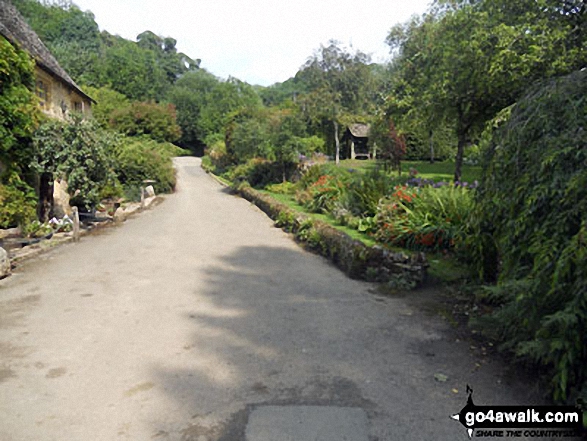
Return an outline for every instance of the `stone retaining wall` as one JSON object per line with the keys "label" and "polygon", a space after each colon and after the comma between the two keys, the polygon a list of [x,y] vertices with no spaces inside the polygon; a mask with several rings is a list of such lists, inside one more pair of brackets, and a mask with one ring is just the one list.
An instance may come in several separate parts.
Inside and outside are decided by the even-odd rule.
{"label": "stone retaining wall", "polygon": [[370,281],[389,282],[403,288],[415,287],[424,281],[428,264],[424,253],[394,252],[377,245],[370,247],[326,223],[313,219],[309,216],[294,210],[268,195],[259,192],[250,187],[241,187],[237,192],[243,197],[257,206],[276,222],[276,225],[294,234],[297,240],[301,242],[308,248],[328,258],[339,268],[351,278],[362,279]]}

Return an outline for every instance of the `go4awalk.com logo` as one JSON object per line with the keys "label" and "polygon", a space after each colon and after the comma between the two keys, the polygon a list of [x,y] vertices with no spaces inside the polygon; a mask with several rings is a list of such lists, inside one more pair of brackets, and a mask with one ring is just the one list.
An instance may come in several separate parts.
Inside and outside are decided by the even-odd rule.
{"label": "go4awalk.com logo", "polygon": [[475,433],[475,437],[517,437],[560,438],[581,436],[583,429],[583,419],[582,412],[578,407],[570,406],[478,406],[473,403],[472,395],[473,391],[467,384],[468,397],[466,406],[458,413],[451,416],[454,420],[458,421],[465,427],[470,439]]}

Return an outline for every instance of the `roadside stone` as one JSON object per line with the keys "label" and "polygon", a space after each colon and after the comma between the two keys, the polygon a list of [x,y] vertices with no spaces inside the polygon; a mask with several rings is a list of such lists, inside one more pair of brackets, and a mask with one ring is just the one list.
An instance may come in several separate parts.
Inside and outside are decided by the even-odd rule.
{"label": "roadside stone", "polygon": [[145,188],[145,196],[148,198],[154,197],[155,195],[155,191],[152,185],[150,185]]}
{"label": "roadside stone", "polygon": [[21,231],[20,228],[10,228],[8,229],[0,229],[0,239],[19,237],[21,235]]}
{"label": "roadside stone", "polygon": [[115,223],[121,223],[125,221],[126,219],[126,214],[125,210],[121,207],[118,207],[115,212],[113,216],[113,219]]}
{"label": "roadside stone", "polygon": [[157,197],[156,196],[152,196],[147,198],[146,198],[144,202],[144,207],[147,208],[151,205],[152,205],[154,201],[155,201]]}
{"label": "roadside stone", "polygon": [[10,260],[8,256],[8,253],[4,250],[5,249],[0,247],[0,279],[9,276],[11,273],[11,267]]}
{"label": "roadside stone", "polygon": [[70,196],[67,190],[68,189],[68,185],[65,179],[64,179],[54,181],[54,188],[53,192],[54,204],[53,209],[54,215],[58,218],[62,218],[66,215],[71,216],[72,214],[72,209],[69,203],[70,199]]}
{"label": "roadside stone", "polygon": [[125,206],[124,212],[127,218],[129,216],[138,212],[141,210],[141,205],[139,204],[133,203],[135,204],[131,204],[126,207]]}

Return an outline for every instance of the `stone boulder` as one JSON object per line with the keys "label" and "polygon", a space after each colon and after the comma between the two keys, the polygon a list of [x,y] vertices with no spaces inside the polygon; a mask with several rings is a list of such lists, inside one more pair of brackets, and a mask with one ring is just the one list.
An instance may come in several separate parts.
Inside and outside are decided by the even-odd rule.
{"label": "stone boulder", "polygon": [[66,215],[71,216],[72,214],[72,209],[69,203],[70,201],[70,196],[67,190],[68,189],[68,185],[65,179],[55,180],[54,183],[53,197],[54,201],[53,212],[55,217],[62,218]]}
{"label": "stone boulder", "polygon": [[125,221],[126,219],[127,214],[125,212],[124,208],[120,207],[118,207],[115,212],[113,216],[113,219],[115,223],[121,223]]}
{"label": "stone boulder", "polygon": [[155,196],[155,191],[153,186],[152,185],[148,185],[150,186],[145,187],[145,197],[148,198]]}
{"label": "stone boulder", "polygon": [[11,273],[11,267],[10,260],[8,256],[8,253],[4,250],[5,249],[0,247],[0,279],[9,276]]}

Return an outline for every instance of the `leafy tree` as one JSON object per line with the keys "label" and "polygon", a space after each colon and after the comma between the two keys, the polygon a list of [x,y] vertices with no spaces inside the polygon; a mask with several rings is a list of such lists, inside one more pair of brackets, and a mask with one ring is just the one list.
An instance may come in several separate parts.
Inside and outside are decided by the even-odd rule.
{"label": "leafy tree", "polygon": [[67,71],[70,76],[80,83],[95,85],[99,85],[101,67],[100,56],[101,42],[99,29],[93,15],[89,12],[83,12],[69,0],[56,3],[42,3],[35,0],[14,0],[15,5],[51,52],[59,61],[60,65]]}
{"label": "leafy tree", "polygon": [[100,85],[108,85],[114,90],[125,95],[132,100],[138,100],[161,99],[167,86],[166,72],[157,63],[155,55],[152,51],[143,49],[135,43],[117,36],[112,36],[103,32],[104,46],[102,60],[103,64]]}
{"label": "leafy tree", "polygon": [[243,163],[250,159],[257,157],[269,159],[274,159],[273,153],[274,149],[271,139],[270,132],[270,127],[268,121],[268,110],[261,108],[245,108],[232,114],[230,120],[225,129],[226,133],[225,138],[226,148],[228,155],[232,158],[235,163]]}
{"label": "leafy tree", "polygon": [[199,70],[200,60],[194,60],[182,53],[178,53],[176,47],[177,41],[170,37],[160,37],[150,31],[145,31],[137,36],[137,42],[138,46],[154,53],[156,57],[158,65],[162,67],[165,72],[169,84],[173,84],[180,76],[190,71],[194,71]]}
{"label": "leafy tree", "polygon": [[46,222],[51,213],[52,207],[53,181],[59,178],[66,178],[68,185],[68,190],[72,196],[71,203],[87,209],[95,206],[100,200],[100,191],[102,186],[106,185],[114,179],[109,153],[115,141],[114,136],[102,129],[93,121],[86,121],[76,116],[70,121],[48,120],[41,124],[35,133],[33,138],[36,154],[33,165],[40,176],[40,191],[41,203],[40,218]]}
{"label": "leafy tree", "polygon": [[543,5],[533,0],[514,2],[493,0],[458,4],[445,2],[422,19],[413,21],[403,28],[394,28],[388,38],[388,43],[399,53],[400,61],[398,85],[395,92],[411,106],[426,110],[422,119],[432,126],[448,122],[454,126],[457,145],[455,180],[459,180],[465,147],[476,139],[487,121],[501,109],[515,102],[529,84],[538,79],[570,71],[585,62],[585,53],[572,48],[567,37],[573,33],[565,20],[552,21],[552,15],[545,11]]}
{"label": "leafy tree", "polygon": [[315,124],[326,124],[332,127],[332,135],[335,145],[335,157],[338,164],[340,154],[339,127],[344,114],[353,115],[365,113],[368,103],[368,96],[365,92],[369,81],[370,71],[368,65],[369,57],[360,51],[351,53],[341,47],[339,43],[332,40],[328,46],[321,46],[307,62],[296,76],[298,80],[308,84],[308,91],[298,102],[310,120]]}
{"label": "leafy tree", "polygon": [[404,157],[406,153],[406,142],[404,137],[398,132],[392,119],[385,115],[381,115],[376,118],[371,126],[369,143],[377,147],[377,159],[383,162],[385,169],[396,169],[401,176],[401,161]]}
{"label": "leafy tree", "polygon": [[92,106],[92,115],[99,123],[104,128],[108,127],[113,114],[116,111],[130,107],[130,100],[124,95],[107,87],[96,88],[87,86],[84,91],[97,101]]}
{"label": "leafy tree", "polygon": [[51,3],[34,0],[15,0],[15,5],[70,76],[80,84],[98,87],[108,86],[134,100],[163,100],[168,90],[182,74],[199,69],[200,60],[195,60],[182,53],[178,53],[175,39],[160,37],[149,31],[142,32],[135,42],[100,31],[91,12],[83,12],[69,0]]}
{"label": "leafy tree", "polygon": [[182,145],[196,148],[205,144],[207,138],[216,134],[224,134],[225,127],[229,122],[231,116],[246,108],[254,109],[261,106],[260,98],[251,86],[234,78],[230,78],[226,81],[220,80],[205,70],[201,69],[195,72],[189,72],[179,79],[169,93],[169,100],[177,107],[178,121],[183,133],[181,140]]}
{"label": "leafy tree", "polygon": [[181,130],[176,121],[176,114],[175,107],[171,104],[158,104],[151,102],[134,102],[129,105],[115,110],[110,115],[109,126],[119,132],[129,136],[135,136],[146,135],[155,140],[162,142],[166,141],[171,142],[177,141],[181,135]]}

